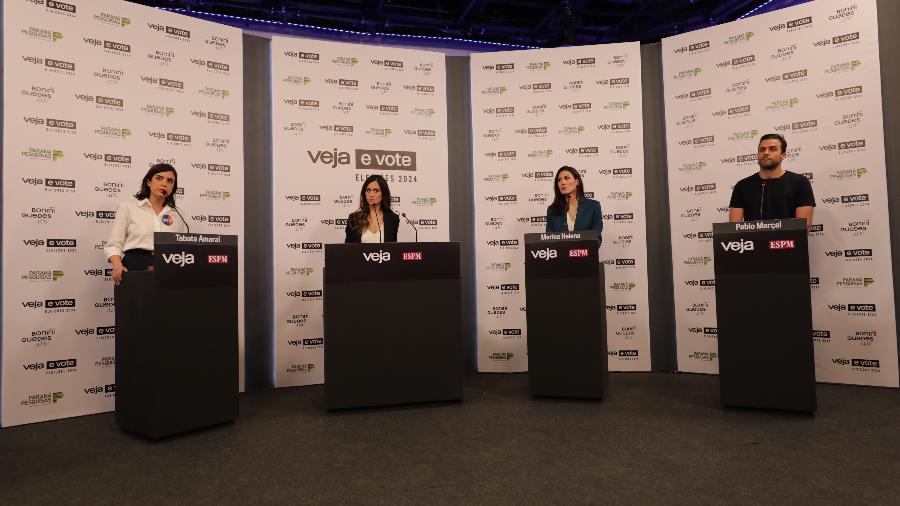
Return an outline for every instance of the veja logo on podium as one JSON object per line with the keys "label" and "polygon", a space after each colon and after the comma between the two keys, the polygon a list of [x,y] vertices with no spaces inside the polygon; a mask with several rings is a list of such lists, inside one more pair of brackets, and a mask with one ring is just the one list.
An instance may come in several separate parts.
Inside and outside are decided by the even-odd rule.
{"label": "veja logo on podium", "polygon": [[380,250],[377,252],[363,253],[363,258],[368,262],[376,262],[380,264],[391,260],[391,256],[390,252],[386,252],[382,250]]}
{"label": "veja logo on podium", "polygon": [[737,252],[742,255],[745,251],[754,251],[754,242],[747,240],[741,240],[739,241],[721,242],[722,249],[728,252]]}
{"label": "veja logo on podium", "polygon": [[[174,264],[180,267],[184,267],[186,265],[192,265],[195,263],[195,259],[194,255],[184,252],[179,253],[162,254],[163,260],[168,264]],[[227,261],[227,255],[226,258]]]}
{"label": "veja logo on podium", "polygon": [[542,250],[535,250],[531,251],[531,254],[534,259],[541,259],[547,261],[557,258],[558,254],[556,250],[550,248],[546,248]]}

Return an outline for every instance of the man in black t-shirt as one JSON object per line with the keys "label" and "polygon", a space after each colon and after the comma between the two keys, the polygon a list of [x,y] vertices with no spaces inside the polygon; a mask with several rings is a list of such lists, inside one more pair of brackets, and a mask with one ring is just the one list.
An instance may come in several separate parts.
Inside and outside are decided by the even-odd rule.
{"label": "man in black t-shirt", "polygon": [[734,187],[729,206],[729,222],[791,218],[806,218],[807,228],[811,228],[815,200],[810,182],[805,176],[783,169],[781,163],[786,157],[787,141],[779,134],[767,134],[761,137],[758,147],[757,158],[760,168],[759,172],[741,180]]}

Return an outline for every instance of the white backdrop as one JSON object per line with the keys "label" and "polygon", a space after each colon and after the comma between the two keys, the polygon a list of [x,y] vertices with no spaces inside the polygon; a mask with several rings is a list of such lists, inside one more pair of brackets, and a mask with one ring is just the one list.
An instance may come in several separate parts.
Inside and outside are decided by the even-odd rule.
{"label": "white backdrop", "polygon": [[822,0],[662,40],[663,54],[677,336],[679,370],[710,373],[718,372],[713,264],[712,223],[727,221],[727,208],[734,183],[758,170],[755,154],[760,135],[773,132],[786,136],[789,156],[783,167],[810,178],[817,202],[809,249],[817,380],[827,382],[890,386],[898,386],[896,336],[888,220],[877,26],[875,0]]}
{"label": "white backdrop", "polygon": [[[343,243],[346,218],[358,207],[360,190],[367,175],[382,174],[389,184],[395,213],[405,212],[418,227],[418,241],[448,241],[447,123],[444,55],[440,53],[282,37],[272,37],[272,106],[274,158],[274,257],[276,386],[319,384],[324,381],[324,332],[322,319],[324,243]],[[401,218],[398,241],[414,241],[414,230]],[[358,160],[367,151],[374,163],[367,166]],[[373,325],[391,318],[395,315],[374,316]],[[412,161],[407,167],[396,164],[398,158]]]}
{"label": "white backdrop", "polygon": [[478,370],[485,372],[514,372],[527,370],[523,234],[544,231],[547,206],[552,202],[555,171],[568,164],[581,172],[588,194],[600,202],[604,213],[603,244],[599,255],[606,265],[607,328],[610,370],[650,370],[650,357],[647,290],[640,48],[638,42],[606,45],[476,54],[471,55],[471,83],[474,167],[478,356]]}
{"label": "white backdrop", "polygon": [[[178,206],[193,231],[241,235],[243,227],[242,55],[240,30],[129,3],[109,0],[77,1],[58,2],[4,2],[3,327],[2,425],[6,426],[110,410],[114,408],[114,306],[110,267],[102,253],[119,201],[131,199],[150,164],[170,162],[179,172]],[[239,317],[240,345],[243,358],[243,317]],[[178,325],[160,314],[162,326]]]}

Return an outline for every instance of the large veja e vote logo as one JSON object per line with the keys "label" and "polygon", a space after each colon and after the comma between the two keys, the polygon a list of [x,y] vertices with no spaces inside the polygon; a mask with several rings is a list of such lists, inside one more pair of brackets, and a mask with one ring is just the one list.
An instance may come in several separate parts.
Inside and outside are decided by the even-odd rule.
{"label": "large veja e vote logo", "polygon": [[[354,154],[355,165],[357,170],[364,170],[383,171],[392,170],[417,171],[416,152],[410,151],[388,150],[377,150],[355,149]],[[330,151],[307,151],[310,161],[315,164],[321,164],[335,168],[339,165],[347,165],[351,163],[350,153],[346,151],[340,151],[335,147]]]}

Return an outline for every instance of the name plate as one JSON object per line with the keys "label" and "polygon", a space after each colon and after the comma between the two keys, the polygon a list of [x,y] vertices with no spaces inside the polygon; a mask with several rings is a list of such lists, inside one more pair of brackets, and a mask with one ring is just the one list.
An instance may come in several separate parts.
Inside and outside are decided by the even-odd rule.
{"label": "name plate", "polygon": [[715,234],[750,232],[767,232],[787,230],[806,230],[806,220],[802,218],[793,218],[791,219],[767,220],[760,220],[754,221],[717,223],[713,224],[713,230]]}
{"label": "name plate", "polygon": [[154,233],[154,245],[184,245],[188,244],[207,245],[212,245],[237,246],[237,235],[231,235],[207,234],[197,233]]}
{"label": "name plate", "polygon": [[532,243],[554,241],[579,240],[598,240],[598,233],[593,230],[588,231],[567,232],[551,233],[535,233],[525,234],[525,243]]}

